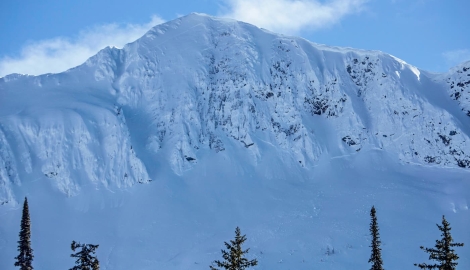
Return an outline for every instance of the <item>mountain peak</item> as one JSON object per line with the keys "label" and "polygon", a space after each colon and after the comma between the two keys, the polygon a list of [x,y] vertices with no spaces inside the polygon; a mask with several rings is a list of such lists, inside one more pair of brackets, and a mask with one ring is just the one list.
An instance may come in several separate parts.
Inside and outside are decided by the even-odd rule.
{"label": "mountain peak", "polygon": [[[381,52],[332,47],[312,43],[304,39],[280,35],[262,30],[254,26],[229,19],[222,19],[203,14],[194,13],[154,27],[141,38],[121,49],[106,48],[78,69],[67,72],[67,78],[60,75],[39,81],[41,86],[49,85],[60,88],[68,84],[67,89],[97,89],[117,107],[152,119],[138,137],[148,143],[141,152],[147,152],[146,147],[157,147],[150,155],[160,156],[161,149],[169,148],[169,161],[175,173],[180,174],[195,166],[187,159],[197,159],[199,150],[207,148],[219,152],[227,149],[227,145],[249,145],[250,151],[258,151],[259,140],[269,141],[290,152],[296,163],[303,168],[310,168],[324,155],[357,153],[366,149],[382,149],[391,152],[404,162],[463,167],[468,167],[469,153],[464,152],[469,131],[448,119],[454,118],[468,121],[464,113],[451,109],[452,98],[447,97],[445,104],[429,104],[428,87],[421,82],[423,76],[418,69],[395,57]],[[335,130],[331,136],[313,136],[312,128],[318,117],[329,119],[326,123],[329,129]],[[436,123],[425,132],[421,130],[422,121]],[[441,95],[449,95],[441,86],[435,85]],[[468,103],[454,104],[466,112]],[[417,106],[422,101],[430,107]],[[452,95],[468,95],[464,92]],[[448,130],[456,131],[450,136]],[[393,138],[400,138],[400,144]],[[174,145],[178,145],[176,155]]]}
{"label": "mountain peak", "polygon": [[[368,251],[364,236],[368,205],[382,204],[381,209],[395,227],[406,228],[415,216],[416,228],[427,228],[443,213],[453,214],[462,231],[468,215],[468,182],[452,180],[467,178],[470,165],[470,69],[460,66],[455,72],[438,75],[422,72],[398,58],[379,52],[314,44],[304,39],[275,34],[245,23],[198,14],[191,14],[154,27],[141,38],[121,49],[107,47],[82,65],[62,73],[39,76],[9,75],[0,80],[0,237],[0,268],[15,256],[11,243],[15,243],[19,212],[15,210],[20,199],[27,195],[33,209],[54,209],[34,216],[45,252],[34,260],[39,269],[65,268],[70,262],[63,248],[71,238],[98,239],[104,269],[205,269],[222,242],[218,237],[227,233],[227,226],[243,226],[254,240],[256,253],[264,269],[276,269],[281,261],[286,268],[342,269],[351,266],[351,258],[366,258]],[[391,268],[401,269],[401,263],[412,265],[420,249],[404,249],[401,239],[420,241],[412,229],[399,231],[386,245],[404,260],[391,261]],[[334,244],[334,260],[323,252]],[[356,259],[357,270],[368,262]]]}

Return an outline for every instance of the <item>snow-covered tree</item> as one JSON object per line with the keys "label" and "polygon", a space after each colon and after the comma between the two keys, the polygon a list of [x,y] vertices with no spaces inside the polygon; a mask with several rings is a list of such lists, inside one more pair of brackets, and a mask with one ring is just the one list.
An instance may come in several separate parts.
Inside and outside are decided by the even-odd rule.
{"label": "snow-covered tree", "polygon": [[21,227],[19,235],[18,247],[19,255],[15,257],[15,261],[14,266],[20,267],[20,270],[33,270],[32,262],[34,257],[33,254],[33,250],[31,247],[31,225],[27,198],[25,197],[23,208],[21,223]]}
{"label": "snow-covered tree", "polygon": [[372,263],[371,270],[383,270],[383,263],[381,254],[381,250],[380,246],[381,242],[380,238],[378,225],[377,220],[375,207],[373,205],[370,212],[371,219],[370,228],[370,233],[372,238],[370,247],[372,248],[370,258],[368,262]]}
{"label": "snow-covered tree", "polygon": [[74,253],[77,249],[81,249],[78,252],[71,254],[71,257],[77,258],[75,262],[76,265],[68,270],[99,270],[99,262],[96,256],[92,256],[96,253],[95,252],[99,245],[87,244],[82,244],[72,241],[71,248]]}
{"label": "snow-covered tree", "polygon": [[438,261],[434,264],[420,263],[422,264],[413,264],[417,266],[422,269],[428,269],[451,270],[455,270],[457,265],[458,265],[457,261],[459,258],[452,247],[460,247],[464,245],[464,243],[454,243],[450,231],[451,229],[450,224],[445,218],[443,215],[442,220],[442,225],[436,224],[438,228],[442,233],[442,240],[436,240],[435,248],[426,248],[422,246],[420,248],[429,254],[429,260]]}
{"label": "snow-covered tree", "polygon": [[[224,242],[227,250],[221,250],[222,256],[224,260],[222,261],[217,260],[213,262],[216,266],[222,269],[233,270],[242,270],[252,266],[256,266],[258,262],[256,259],[250,260],[247,259],[243,256],[248,253],[250,249],[243,250],[241,246],[246,240],[246,235],[241,235],[239,227],[236,227],[235,234],[235,239],[230,241],[230,243]],[[219,269],[213,266],[209,266],[211,270],[217,270]]]}

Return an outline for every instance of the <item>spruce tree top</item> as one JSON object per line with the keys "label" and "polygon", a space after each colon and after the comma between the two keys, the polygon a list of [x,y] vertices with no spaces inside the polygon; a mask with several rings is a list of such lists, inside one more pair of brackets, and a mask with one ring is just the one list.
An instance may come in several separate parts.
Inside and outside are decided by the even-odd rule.
{"label": "spruce tree top", "polygon": [[[241,246],[246,240],[246,235],[241,235],[241,231],[240,231],[239,227],[236,227],[235,234],[235,239],[230,241],[230,243],[224,242],[227,250],[221,250],[222,256],[224,260],[222,261],[217,260],[213,262],[218,267],[229,270],[243,270],[249,267],[254,266],[258,263],[256,259],[250,260],[244,258],[244,254],[247,254],[249,251],[249,249],[243,250]],[[211,270],[218,270],[218,268],[211,266],[210,267]]]}
{"label": "spruce tree top", "polygon": [[371,270],[383,270],[383,263],[381,253],[381,249],[380,247],[381,243],[378,225],[376,214],[376,211],[374,206],[372,206],[370,213],[371,218],[370,229],[370,233],[372,238],[371,243],[371,254],[370,258],[368,262],[372,263]]}
{"label": "spruce tree top", "polygon": [[20,231],[19,236],[18,246],[19,256],[15,257],[15,261],[14,266],[20,267],[20,270],[33,270],[32,262],[34,257],[33,254],[33,250],[31,247],[31,225],[27,198],[25,197],[23,208]]}
{"label": "spruce tree top", "polygon": [[454,243],[450,231],[451,230],[450,223],[446,220],[444,214],[442,217],[442,225],[436,224],[438,228],[442,233],[441,236],[442,236],[441,240],[436,240],[435,248],[426,248],[422,246],[420,248],[429,254],[429,260],[433,260],[438,263],[432,264],[423,263],[419,264],[413,264],[417,266],[422,269],[428,269],[451,270],[455,270],[457,265],[458,265],[457,261],[459,258],[452,247],[460,247],[465,245],[462,243]]}
{"label": "spruce tree top", "polygon": [[[77,252],[70,255],[71,257],[76,258],[75,265],[74,267],[68,270],[100,270],[99,261],[95,255],[96,250],[100,245],[88,244],[82,244],[72,241],[71,246],[72,251]],[[75,251],[80,248],[80,251]]]}

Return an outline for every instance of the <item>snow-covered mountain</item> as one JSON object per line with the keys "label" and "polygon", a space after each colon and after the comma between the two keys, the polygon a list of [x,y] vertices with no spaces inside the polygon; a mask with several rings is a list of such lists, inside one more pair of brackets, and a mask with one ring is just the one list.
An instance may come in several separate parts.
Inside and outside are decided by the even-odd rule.
{"label": "snow-covered mountain", "polygon": [[[368,258],[368,211],[373,203],[378,206],[379,224],[383,224],[384,259],[389,268],[412,269],[412,263],[428,258],[418,249],[420,245],[433,245],[439,234],[434,225],[446,213],[459,239],[470,244],[470,235],[463,230],[470,224],[468,205],[470,197],[470,61],[442,74],[428,73],[386,53],[320,45],[301,38],[278,35],[245,23],[198,14],[192,14],[153,28],[141,38],[121,49],[105,48],[82,65],[62,73],[33,76],[13,74],[0,79],[0,240],[0,269],[12,269],[22,198],[28,196],[32,213],[33,241],[39,268],[67,268],[69,241],[80,240],[100,243],[102,269],[204,269],[216,258],[223,241],[229,240],[236,225],[246,229],[254,254],[260,261],[259,269],[337,269],[366,267]],[[461,255],[462,270],[470,266],[470,257]],[[326,247],[336,248],[336,255],[324,257]]]}

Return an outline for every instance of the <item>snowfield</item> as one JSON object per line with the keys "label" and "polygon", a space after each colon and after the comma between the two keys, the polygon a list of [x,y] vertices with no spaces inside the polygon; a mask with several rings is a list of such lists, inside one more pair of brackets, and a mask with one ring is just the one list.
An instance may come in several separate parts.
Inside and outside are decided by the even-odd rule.
{"label": "snowfield", "polygon": [[413,264],[427,261],[428,257],[418,246],[432,247],[441,235],[436,226],[444,214],[451,225],[453,240],[467,244],[455,250],[460,257],[458,269],[470,269],[470,62],[463,63],[446,73],[436,74],[422,70],[386,53],[320,45],[301,38],[278,35],[241,22],[198,14],[192,14],[153,28],[141,38],[121,49],[105,48],[82,65],[62,73],[37,76],[13,74],[0,79],[0,269],[12,269],[16,252],[23,198],[27,195],[30,207],[35,269],[66,269],[73,266],[70,247],[72,240],[100,245],[97,253],[102,269],[208,269],[210,263],[219,258],[223,242],[232,239],[236,225],[248,237],[245,247],[250,248],[249,258],[258,258],[259,264],[253,269],[365,269],[370,255],[369,212],[372,205],[376,207],[382,242],[384,269],[417,269]]}

